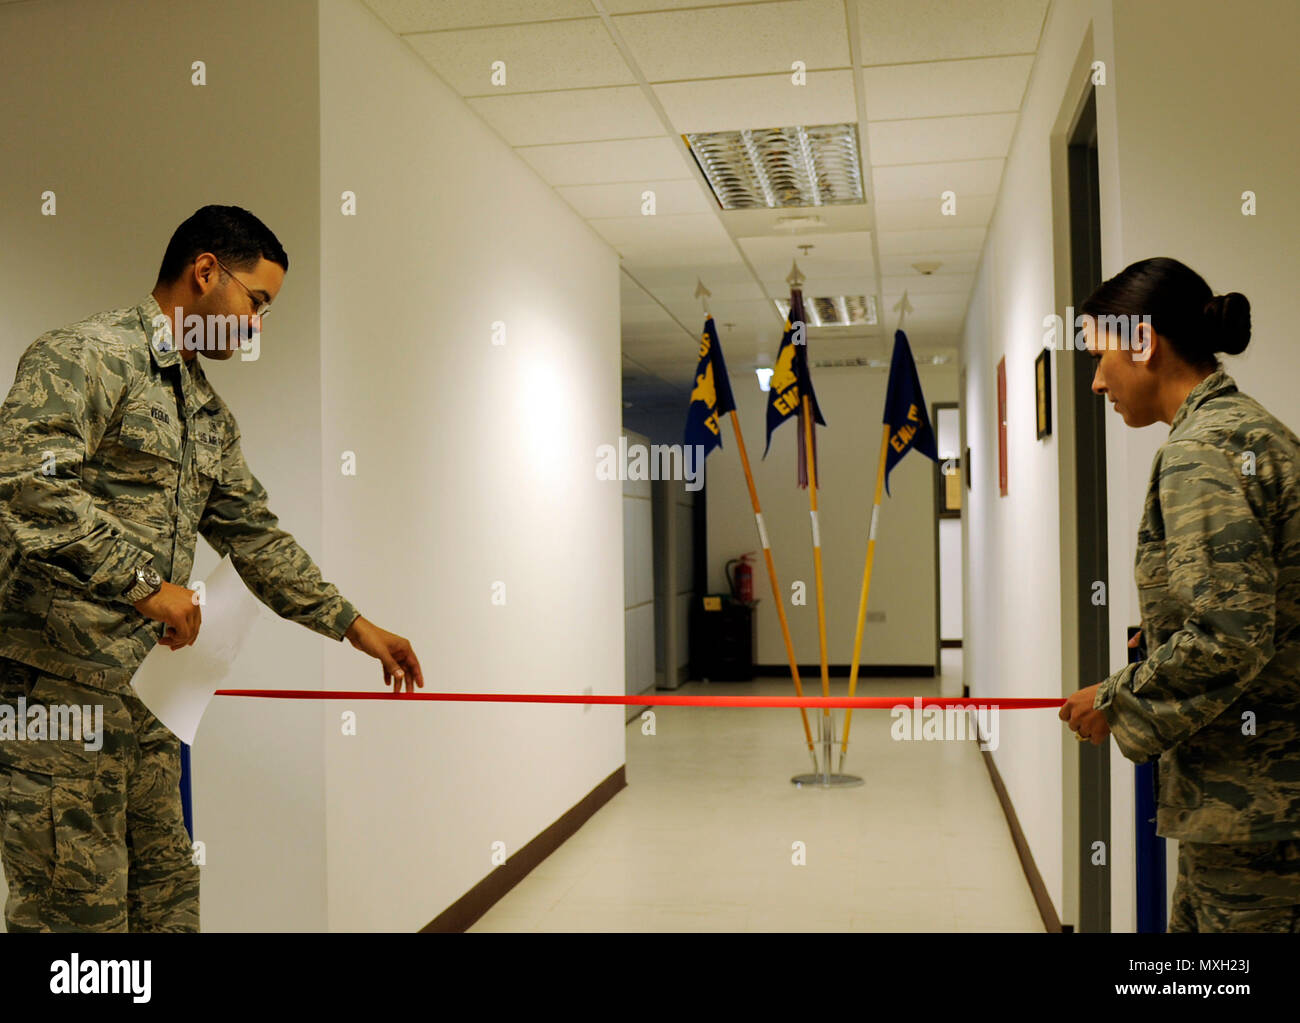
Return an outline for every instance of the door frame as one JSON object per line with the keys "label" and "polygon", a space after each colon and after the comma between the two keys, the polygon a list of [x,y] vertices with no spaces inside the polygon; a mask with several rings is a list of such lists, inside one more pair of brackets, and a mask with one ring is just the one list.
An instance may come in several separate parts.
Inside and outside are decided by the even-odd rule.
{"label": "door frame", "polygon": [[[1060,520],[1061,628],[1061,696],[1109,675],[1109,600],[1099,606],[1092,604],[1093,585],[1100,581],[1109,597],[1104,408],[1090,392],[1092,373],[1087,353],[1059,345],[1052,358],[1057,378],[1053,389],[1058,405],[1055,419]],[[1101,280],[1101,253],[1097,137],[1096,91],[1091,81],[1094,36],[1088,27],[1051,138],[1056,314],[1062,316],[1086,297]],[[1109,747],[1062,741],[1062,784],[1063,928],[1106,933],[1111,930],[1111,840]],[[1067,321],[1060,341],[1072,341],[1074,324]],[[1094,847],[1102,842],[1103,863],[1095,864]]]}

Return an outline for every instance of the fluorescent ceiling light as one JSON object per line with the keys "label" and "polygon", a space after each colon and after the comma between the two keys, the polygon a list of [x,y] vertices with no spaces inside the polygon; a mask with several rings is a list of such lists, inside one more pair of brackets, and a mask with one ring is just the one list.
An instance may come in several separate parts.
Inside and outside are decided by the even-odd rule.
{"label": "fluorescent ceiling light", "polygon": [[[805,297],[805,313],[808,325],[817,327],[877,325],[877,309],[874,295],[858,296]],[[789,301],[777,298],[776,304],[783,317],[789,317]]]}
{"label": "fluorescent ceiling light", "polygon": [[723,209],[739,209],[818,206],[840,204],[858,204],[864,202],[856,125],[851,123],[786,127],[707,133],[688,133],[684,137]]}

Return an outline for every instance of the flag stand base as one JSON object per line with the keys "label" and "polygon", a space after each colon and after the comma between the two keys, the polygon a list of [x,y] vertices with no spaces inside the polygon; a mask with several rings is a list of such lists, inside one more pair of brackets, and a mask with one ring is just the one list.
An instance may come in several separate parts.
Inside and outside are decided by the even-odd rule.
{"label": "flag stand base", "polygon": [[819,716],[819,743],[822,755],[822,767],[820,772],[796,775],[791,778],[791,782],[797,787],[839,788],[856,787],[865,784],[861,776],[830,772],[834,742],[834,711]]}

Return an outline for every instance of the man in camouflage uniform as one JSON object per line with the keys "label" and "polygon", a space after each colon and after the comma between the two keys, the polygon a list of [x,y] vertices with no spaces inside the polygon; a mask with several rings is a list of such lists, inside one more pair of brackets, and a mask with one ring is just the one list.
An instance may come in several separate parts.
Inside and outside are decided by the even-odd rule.
{"label": "man in camouflage uniform", "polygon": [[[1148,657],[1073,695],[1060,713],[1080,736],[1099,745],[1111,733],[1125,757],[1140,763],[1159,756],[1157,833],[1179,840],[1179,870],[1170,931],[1300,931],[1300,439],[1252,398],[1240,392],[1220,364],[1192,386],[1170,420],[1170,435],[1155,456],[1138,541],[1135,572]],[[1121,380],[1107,347],[1098,357],[1097,392]]]}
{"label": "man in camouflage uniform", "polygon": [[[201,624],[201,609],[188,585],[198,533],[229,559],[250,590],[277,614],[380,659],[388,684],[423,685],[420,667],[408,641],[370,623],[331,585],[268,508],[266,492],[244,461],[236,419],[207,380],[194,349],[223,360],[248,341],[283,282],[289,261],[275,236],[254,215],[236,207],[208,207],[196,212],[172,235],[154,291],[137,305],[98,314],[41,336],[25,351],[0,416],[0,841],[9,894],[4,913],[8,931],[198,931],[199,876],[183,821],[178,783],[180,743],[140,702],[129,681],[155,642],[176,649],[194,642]],[[103,707],[102,735],[15,731],[15,707],[40,708]],[[210,328],[177,337],[171,325],[194,314],[208,327],[223,323],[209,317],[241,317],[242,333],[224,346]]]}

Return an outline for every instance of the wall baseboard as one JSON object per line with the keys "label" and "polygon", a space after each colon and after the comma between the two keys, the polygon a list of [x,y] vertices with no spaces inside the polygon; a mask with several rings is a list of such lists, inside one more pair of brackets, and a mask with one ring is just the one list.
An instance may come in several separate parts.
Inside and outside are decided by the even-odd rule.
{"label": "wall baseboard", "polygon": [[[935,665],[859,665],[859,677],[936,677]],[[789,663],[779,664],[754,664],[754,676],[789,677]],[[802,679],[820,678],[820,664],[797,665]],[[847,664],[830,664],[828,668],[828,676],[833,677],[849,677],[852,667]]]}
{"label": "wall baseboard", "polygon": [[563,815],[421,929],[422,933],[460,933],[466,930],[577,830],[620,790],[627,786],[625,763],[602,781]]}
{"label": "wall baseboard", "polygon": [[1059,933],[1063,930],[1061,922],[1036,865],[1005,785],[997,769],[990,750],[980,750],[996,793],[1004,813],[1016,850],[1046,931],[1050,933]]}

